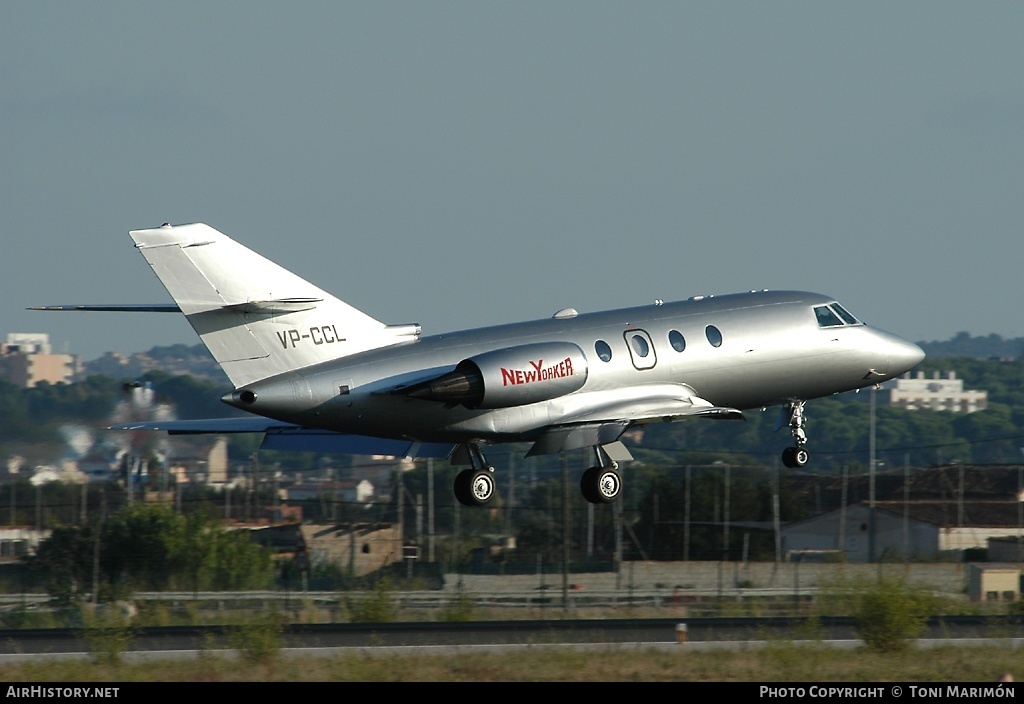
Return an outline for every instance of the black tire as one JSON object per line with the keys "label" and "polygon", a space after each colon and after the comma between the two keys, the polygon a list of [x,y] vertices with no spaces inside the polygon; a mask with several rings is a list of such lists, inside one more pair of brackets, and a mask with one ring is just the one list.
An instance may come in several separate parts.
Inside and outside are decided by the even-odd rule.
{"label": "black tire", "polygon": [[585,471],[581,480],[581,490],[585,499],[590,503],[599,504],[609,504],[614,502],[619,498],[621,491],[621,476],[613,467],[592,467]]}
{"label": "black tire", "polygon": [[492,471],[488,469],[475,470],[469,469],[461,472],[457,475],[454,484],[454,492],[457,499],[461,504],[468,506],[483,506],[487,504],[493,499],[496,487]]}

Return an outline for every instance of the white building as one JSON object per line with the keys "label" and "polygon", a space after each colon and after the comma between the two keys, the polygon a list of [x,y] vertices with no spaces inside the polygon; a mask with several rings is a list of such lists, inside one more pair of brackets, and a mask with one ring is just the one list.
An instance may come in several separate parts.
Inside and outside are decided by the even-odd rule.
{"label": "white building", "polygon": [[969,413],[987,409],[987,390],[964,390],[962,379],[958,379],[955,372],[949,371],[943,375],[934,371],[931,378],[926,378],[924,372],[918,371],[912,378],[910,372],[902,377],[884,382],[879,392],[879,402],[907,409],[927,409],[960,413]]}

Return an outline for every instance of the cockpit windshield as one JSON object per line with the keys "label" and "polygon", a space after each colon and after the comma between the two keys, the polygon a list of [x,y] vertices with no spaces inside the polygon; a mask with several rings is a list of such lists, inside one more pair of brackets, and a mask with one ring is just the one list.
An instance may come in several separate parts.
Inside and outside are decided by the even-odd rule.
{"label": "cockpit windshield", "polygon": [[836,302],[831,304],[831,308],[841,317],[846,324],[853,325],[861,324],[859,320],[839,304]]}
{"label": "cockpit windshield", "polygon": [[859,320],[836,302],[830,304],[815,307],[814,311],[819,327],[833,327],[847,325],[858,325],[862,324]]}

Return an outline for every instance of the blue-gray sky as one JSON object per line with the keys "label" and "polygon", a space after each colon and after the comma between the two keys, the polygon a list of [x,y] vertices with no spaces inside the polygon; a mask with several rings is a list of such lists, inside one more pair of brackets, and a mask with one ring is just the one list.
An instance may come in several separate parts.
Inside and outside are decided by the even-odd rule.
{"label": "blue-gray sky", "polygon": [[47,332],[56,346],[92,359],[109,350],[129,352],[198,339],[178,315],[27,313],[26,306],[65,303],[162,302],[169,299],[126,233],[165,222],[206,222],[387,323],[420,322],[426,333],[548,316],[565,305],[587,311],[747,289],[804,288],[833,295],[865,321],[915,340],[946,339],[959,332],[1024,336],[1019,276],[1024,255],[1024,4],[1017,2],[293,2],[3,2],[0,9],[0,332]]}

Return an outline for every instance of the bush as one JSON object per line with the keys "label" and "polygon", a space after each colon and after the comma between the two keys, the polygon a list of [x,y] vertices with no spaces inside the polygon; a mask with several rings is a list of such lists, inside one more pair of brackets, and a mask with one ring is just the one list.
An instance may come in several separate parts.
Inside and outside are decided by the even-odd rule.
{"label": "bush", "polygon": [[922,634],[937,605],[936,599],[925,589],[909,585],[905,579],[881,576],[876,580],[864,579],[833,585],[826,590],[830,593],[823,599],[823,606],[845,604],[845,608],[855,619],[857,632],[868,649],[876,652],[891,653],[904,651]]}
{"label": "bush", "polygon": [[282,646],[284,635],[284,628],[282,615],[274,611],[256,615],[240,624],[228,629],[228,641],[231,647],[238,651],[243,658],[250,663],[268,662],[277,656]]}
{"label": "bush", "polygon": [[357,597],[349,597],[344,600],[344,606],[349,616],[349,620],[353,622],[390,622],[394,620],[396,615],[396,606],[392,603],[390,582],[386,580],[379,580],[373,589]]}

